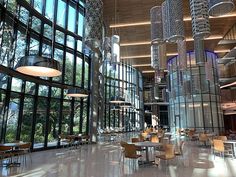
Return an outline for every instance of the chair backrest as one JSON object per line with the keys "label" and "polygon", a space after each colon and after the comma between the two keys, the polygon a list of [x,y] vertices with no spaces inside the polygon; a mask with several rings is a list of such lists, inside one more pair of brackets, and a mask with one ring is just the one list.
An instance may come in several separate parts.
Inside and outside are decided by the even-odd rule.
{"label": "chair backrest", "polygon": [[227,137],[225,136],[218,136],[217,138],[218,140],[227,141]]}
{"label": "chair backrest", "polygon": [[124,141],[121,141],[120,143],[121,147],[125,148],[125,144],[126,146],[128,143]]}
{"label": "chair backrest", "polygon": [[150,141],[155,143],[159,143],[159,139],[157,135],[152,135]]}
{"label": "chair backrest", "polygon": [[141,133],[141,134],[145,140],[147,137],[148,133],[145,132]]}
{"label": "chair backrest", "polygon": [[1,146],[0,144],[0,151],[8,151],[12,150],[12,147],[10,146]]}
{"label": "chair backrest", "polygon": [[139,134],[139,137],[140,141],[144,141],[144,136],[143,138],[142,134]]}
{"label": "chair backrest", "polygon": [[165,155],[166,159],[170,159],[175,157],[175,153],[174,149],[175,151],[175,146],[172,144],[165,144],[164,147]]}
{"label": "chair backrest", "polygon": [[208,140],[208,138],[207,134],[201,133],[200,132],[199,139],[200,141],[204,141]]}
{"label": "chair backrest", "polygon": [[140,139],[138,138],[132,138],[131,141],[133,143],[140,142]]}
{"label": "chair backrest", "polygon": [[29,143],[26,143],[19,145],[20,150],[21,149],[30,149],[31,145],[30,141]]}
{"label": "chair backrest", "polygon": [[214,139],[213,142],[214,150],[222,152],[224,152],[224,144],[222,140]]}
{"label": "chair backrest", "polygon": [[136,158],[137,157],[136,146],[133,144],[127,144],[124,146],[125,150],[125,157],[128,158]]}

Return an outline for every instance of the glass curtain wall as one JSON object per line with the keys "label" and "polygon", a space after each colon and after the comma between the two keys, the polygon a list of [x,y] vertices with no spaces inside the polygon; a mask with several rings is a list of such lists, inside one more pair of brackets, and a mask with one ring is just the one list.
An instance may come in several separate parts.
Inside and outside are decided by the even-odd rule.
{"label": "glass curtain wall", "polygon": [[194,128],[200,131],[218,132],[223,130],[224,125],[223,124],[222,112],[220,106],[220,99],[218,79],[217,56],[215,53],[209,51],[205,51],[205,55],[206,59],[205,63],[197,64],[196,65],[195,54],[196,53],[192,52],[187,53],[187,66],[188,66],[186,71],[180,71],[178,68],[178,56],[172,58],[168,61],[169,81],[169,107],[170,109],[169,114],[171,125],[173,131],[179,128]]}
{"label": "glass curtain wall", "polygon": [[[67,88],[72,86],[81,88],[83,90],[89,90],[90,84],[90,59],[82,53],[83,25],[85,9],[83,1],[79,0],[7,0],[0,2],[0,102],[0,142],[13,142],[17,140],[32,142],[34,148],[46,148],[58,145],[58,134],[87,134],[88,132],[88,99],[84,98],[73,99],[66,96]],[[50,56],[54,51],[54,58],[60,62],[62,69],[62,76],[53,78],[33,77],[20,74],[14,70],[15,67],[20,58],[26,55],[35,55]],[[54,32],[52,26],[53,21],[55,25]],[[54,45],[51,45],[54,37]]]}
{"label": "glass curtain wall", "polygon": [[[143,86],[142,77],[141,73],[131,66],[123,63],[116,63],[104,62],[103,65],[104,70],[105,88],[104,86],[105,101],[104,118],[102,123],[101,121],[101,129],[109,129],[113,130],[117,129],[121,129],[124,131],[133,131],[142,129],[143,123]],[[131,103],[132,107],[121,107],[121,104],[111,104],[110,102],[112,97],[119,95],[125,98],[126,103]],[[120,109],[114,109],[114,106],[118,106]]]}

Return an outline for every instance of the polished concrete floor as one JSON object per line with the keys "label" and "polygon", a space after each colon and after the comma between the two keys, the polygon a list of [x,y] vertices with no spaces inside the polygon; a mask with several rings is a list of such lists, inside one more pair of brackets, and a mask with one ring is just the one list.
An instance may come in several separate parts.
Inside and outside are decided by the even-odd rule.
{"label": "polished concrete floor", "polygon": [[0,167],[1,172],[0,176],[29,177],[152,177],[156,176],[161,177],[236,177],[236,159],[228,158],[228,157],[224,159],[218,156],[215,157],[211,155],[210,148],[202,147],[195,142],[187,142],[184,151],[184,157],[177,158],[167,163],[163,160],[159,166],[153,165],[140,166],[131,160],[125,159],[124,163],[120,161],[120,147],[118,142],[105,142],[91,145],[84,145],[77,149],[70,150],[65,148],[65,149],[50,150],[32,153],[32,165],[29,159],[27,159],[27,164],[22,163],[20,167],[9,167],[11,168]]}

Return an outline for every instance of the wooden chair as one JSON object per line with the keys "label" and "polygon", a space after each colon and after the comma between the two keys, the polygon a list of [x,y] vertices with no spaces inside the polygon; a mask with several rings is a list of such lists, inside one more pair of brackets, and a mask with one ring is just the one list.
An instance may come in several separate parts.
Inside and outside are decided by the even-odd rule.
{"label": "wooden chair", "polygon": [[22,155],[23,159],[23,162],[26,163],[27,159],[27,155],[29,155],[31,162],[32,163],[31,151],[30,147],[31,149],[31,143],[27,143],[20,145],[18,150],[18,154],[21,155]]}
{"label": "wooden chair", "polygon": [[9,161],[9,159],[11,163],[12,162],[12,158],[14,155],[12,152],[12,147],[8,146],[1,146],[0,144],[0,158],[1,162],[0,166],[8,165],[9,163],[10,162],[4,163],[3,162],[4,158],[5,159]]}
{"label": "wooden chair", "polygon": [[150,141],[154,143],[159,143],[159,139],[157,135],[152,135]]}
{"label": "wooden chair", "polygon": [[213,142],[213,149],[214,159],[215,157],[215,152],[219,153],[221,157],[222,155],[224,159],[224,157],[227,152],[227,155],[231,155],[233,159],[233,150],[228,149],[226,150],[224,146],[224,144],[222,140],[214,139]]}
{"label": "wooden chair", "polygon": [[[138,138],[133,138],[132,137],[131,142],[134,143],[140,142],[140,139]],[[137,147],[136,145],[136,150],[140,152],[143,151],[142,147]]]}
{"label": "wooden chair", "polygon": [[207,135],[208,134],[200,133],[199,136],[199,142],[204,144],[206,146],[207,143],[209,139]]}
{"label": "wooden chair", "polygon": [[224,141],[227,141],[227,137],[225,136],[218,136],[216,139]]}
{"label": "wooden chair", "polygon": [[172,144],[165,144],[164,147],[164,154],[156,155],[156,158],[158,158],[166,161],[167,163],[170,159],[171,160],[175,158],[175,146]]}
{"label": "wooden chair", "polygon": [[127,144],[123,147],[125,148],[124,153],[124,157],[130,159],[134,160],[133,161],[133,167],[134,165],[134,161],[140,158],[141,157],[143,156],[139,154],[137,154],[137,150],[136,149],[137,147],[133,144]]}
{"label": "wooden chair", "polygon": [[124,161],[124,157],[125,147],[128,143],[124,141],[121,141],[120,143],[121,147],[120,160],[121,162],[121,158],[123,155],[123,163]]}

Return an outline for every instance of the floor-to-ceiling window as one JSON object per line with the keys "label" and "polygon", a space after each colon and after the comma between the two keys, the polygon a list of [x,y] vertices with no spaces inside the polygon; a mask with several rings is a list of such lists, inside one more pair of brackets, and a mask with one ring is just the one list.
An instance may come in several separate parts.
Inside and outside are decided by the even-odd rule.
{"label": "floor-to-ceiling window", "polygon": [[[103,62],[105,85],[104,89],[105,99],[104,114],[104,118],[101,124],[101,129],[111,129],[122,128],[123,131],[133,131],[142,129],[143,119],[143,98],[142,91],[143,93],[142,77],[141,73],[137,70],[129,65],[123,63],[119,63]],[[125,103],[121,104],[116,104],[109,102],[115,97],[122,97],[125,99]]]}
{"label": "floor-to-ceiling window", "polygon": [[[0,86],[0,142],[13,142],[17,140],[32,142],[34,148],[43,148],[54,147],[58,145],[58,134],[84,134],[88,132],[88,110],[87,98],[73,98],[67,97],[66,92],[69,87],[78,87],[82,89],[89,90],[90,85],[89,82],[90,59],[82,53],[83,26],[85,9],[83,0],[6,0],[0,2]],[[51,78],[35,77],[27,76],[20,74],[14,70],[20,58],[26,55],[39,55],[47,57],[51,57],[54,53],[54,59],[60,62],[62,70],[62,76]]]}

